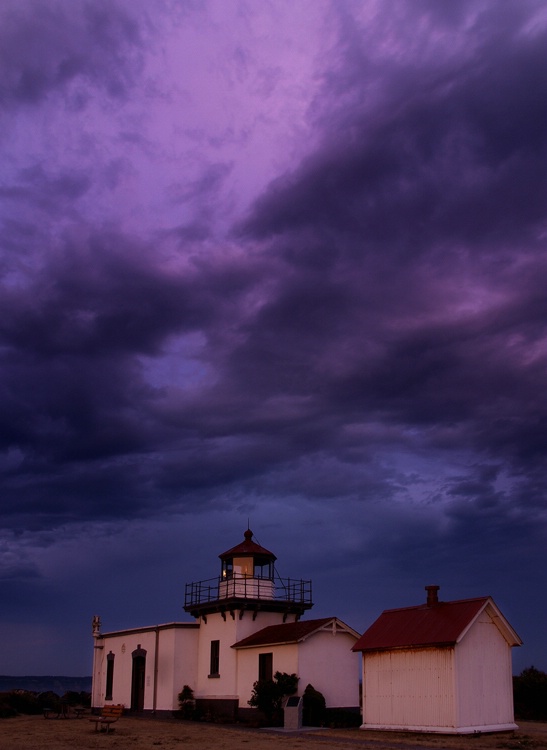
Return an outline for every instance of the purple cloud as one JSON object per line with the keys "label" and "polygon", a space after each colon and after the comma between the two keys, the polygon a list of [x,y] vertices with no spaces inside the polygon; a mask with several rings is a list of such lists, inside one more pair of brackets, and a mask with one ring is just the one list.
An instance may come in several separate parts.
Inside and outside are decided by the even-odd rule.
{"label": "purple cloud", "polygon": [[[448,597],[491,594],[514,607],[535,664],[541,666],[539,627],[518,609],[544,569],[546,408],[543,394],[546,359],[545,240],[547,56],[545,11],[541,2],[502,3],[306,3],[301,7],[201,4],[160,5],[153,21],[141,5],[55,2],[46,8],[31,1],[1,9],[5,55],[0,92],[5,105],[0,220],[0,386],[1,578],[9,618],[31,628],[34,613],[26,601],[50,597],[60,609],[47,625],[60,628],[71,575],[86,583],[87,597],[74,593],[73,612],[108,611],[120,628],[140,623],[127,618],[179,619],[181,583],[216,573],[207,567],[248,521],[285,570],[315,578],[319,615],[335,613],[362,629],[385,607],[416,603],[425,584],[437,575]],[[128,610],[94,583],[113,565],[125,590],[136,592]],[[78,662],[74,645],[65,669],[85,671],[85,654]],[[137,581],[149,590],[149,600],[136,596]],[[69,554],[74,573],[58,561]]]}

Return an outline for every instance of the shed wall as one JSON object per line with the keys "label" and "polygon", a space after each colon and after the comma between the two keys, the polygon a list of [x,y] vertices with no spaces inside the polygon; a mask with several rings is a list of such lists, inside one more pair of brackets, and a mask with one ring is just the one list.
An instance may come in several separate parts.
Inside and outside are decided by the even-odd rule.
{"label": "shed wall", "polygon": [[511,647],[504,638],[488,613],[484,611],[456,647],[458,727],[491,727],[497,725],[503,728],[514,723],[512,682]]}
{"label": "shed wall", "polygon": [[418,729],[438,731],[440,727],[453,728],[456,722],[455,699],[454,649],[423,648],[414,650],[408,649],[363,654],[363,727],[371,727],[397,729]]}

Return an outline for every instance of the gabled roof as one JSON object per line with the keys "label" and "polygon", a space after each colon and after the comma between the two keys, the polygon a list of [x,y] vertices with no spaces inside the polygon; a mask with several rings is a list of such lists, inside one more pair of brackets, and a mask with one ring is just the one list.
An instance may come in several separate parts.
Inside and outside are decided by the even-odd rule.
{"label": "gabled roof", "polygon": [[219,555],[219,559],[223,559],[235,556],[256,556],[258,555],[268,557],[274,561],[277,559],[275,555],[252,540],[253,532],[249,529],[247,529],[244,534],[244,541]]}
{"label": "gabled roof", "polygon": [[232,648],[250,648],[254,647],[298,643],[304,641],[311,636],[323,631],[328,631],[334,633],[342,632],[347,633],[358,640],[359,634],[336,617],[331,617],[269,626],[233,644]]}
{"label": "gabled roof", "polygon": [[353,648],[354,651],[378,651],[402,648],[437,646],[453,646],[460,641],[479,615],[486,610],[510,646],[520,645],[522,641],[506,620],[490,597],[482,597],[448,602],[437,602],[431,605],[427,604],[399,609],[385,610],[360,638]]}

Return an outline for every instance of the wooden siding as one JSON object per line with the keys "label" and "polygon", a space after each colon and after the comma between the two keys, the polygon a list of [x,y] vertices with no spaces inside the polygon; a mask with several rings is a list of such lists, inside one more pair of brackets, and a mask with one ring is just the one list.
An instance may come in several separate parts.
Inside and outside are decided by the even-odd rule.
{"label": "wooden siding", "polygon": [[363,695],[363,726],[373,726],[394,728],[429,727],[452,727],[455,723],[454,664],[454,652],[452,648],[441,649],[428,648],[415,650],[407,649],[364,654]]}
{"label": "wooden siding", "polygon": [[457,691],[458,701],[458,727],[481,727],[487,725],[504,725],[513,723],[512,671],[511,666],[511,648],[487,612],[485,610],[456,647]]}

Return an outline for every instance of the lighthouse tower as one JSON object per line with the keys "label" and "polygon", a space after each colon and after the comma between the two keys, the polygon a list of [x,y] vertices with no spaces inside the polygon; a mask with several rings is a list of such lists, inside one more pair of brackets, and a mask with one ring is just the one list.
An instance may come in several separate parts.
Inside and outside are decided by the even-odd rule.
{"label": "lighthouse tower", "polygon": [[[290,615],[292,620],[298,619],[304,611],[312,607],[311,594],[311,581],[276,577],[274,565],[276,557],[273,553],[253,541],[253,532],[248,528],[244,534],[244,541],[220,555],[221,567],[220,577],[186,584],[184,610],[206,623],[209,615],[219,612],[225,622],[228,614],[234,620],[236,611],[240,621],[248,611],[255,621],[259,612],[281,614],[284,623]],[[259,627],[264,627],[265,623],[261,622]],[[279,616],[274,621],[279,622]]]}
{"label": "lighthouse tower", "polygon": [[298,621],[302,614],[313,606],[311,594],[311,581],[276,577],[274,565],[277,556],[253,540],[253,532],[247,528],[242,542],[219,555],[221,566],[219,577],[186,584],[184,609],[199,621],[199,634],[196,697],[202,705],[209,700],[215,704],[215,711],[219,708],[219,699],[224,705],[225,713],[229,714],[237,705],[238,698],[236,661],[237,654],[232,645],[268,626]]}

